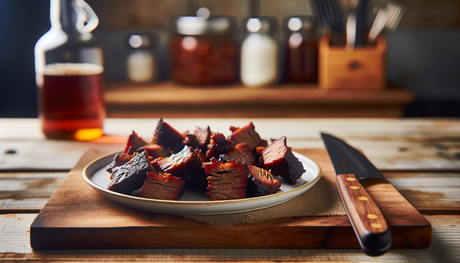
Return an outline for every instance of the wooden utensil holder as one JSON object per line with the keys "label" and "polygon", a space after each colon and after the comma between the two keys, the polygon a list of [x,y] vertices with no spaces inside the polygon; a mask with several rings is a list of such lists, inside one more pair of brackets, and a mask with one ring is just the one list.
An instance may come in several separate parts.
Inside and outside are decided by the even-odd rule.
{"label": "wooden utensil holder", "polygon": [[385,60],[386,42],[385,38],[378,38],[375,46],[370,46],[360,47],[349,50],[343,46],[330,46],[330,38],[327,34],[320,39],[319,48],[319,87],[327,89],[352,88],[357,89],[384,89],[386,86],[386,64]]}

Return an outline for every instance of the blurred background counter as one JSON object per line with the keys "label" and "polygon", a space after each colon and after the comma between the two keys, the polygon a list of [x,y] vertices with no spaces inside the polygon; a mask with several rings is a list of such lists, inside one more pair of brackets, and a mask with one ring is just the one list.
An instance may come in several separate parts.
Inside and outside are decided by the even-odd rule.
{"label": "blurred background counter", "polygon": [[[280,77],[281,83],[274,86],[254,89],[244,88],[237,80],[234,84],[222,86],[182,86],[171,80],[168,43],[171,32],[171,18],[180,15],[195,15],[199,7],[207,7],[212,16],[232,16],[240,28],[243,18],[251,16],[269,16],[277,18],[281,26],[287,17],[313,14],[310,2],[302,0],[175,0],[171,1],[157,0],[86,0],[100,18],[100,24],[93,33],[99,38],[104,49],[104,61],[106,84],[106,97],[108,117],[160,117],[200,117],[204,116],[261,117],[460,117],[460,20],[460,2],[456,0],[394,0],[407,8],[398,30],[386,36],[387,51],[384,72],[388,85],[387,89],[329,90],[318,89],[318,84],[290,84]],[[49,28],[49,0],[0,0],[0,117],[37,117],[37,112],[33,52],[35,43]],[[130,75],[129,67],[135,67],[150,64],[155,74],[138,76]],[[141,44],[142,52],[129,41],[133,34],[149,40],[149,44]],[[151,51],[150,59],[138,60],[139,53]],[[146,83],[127,83],[128,78],[142,80]],[[344,6],[349,0],[338,0]]]}
{"label": "blurred background counter", "polygon": [[220,86],[194,87],[178,85],[171,82],[163,82],[156,85],[148,86],[139,86],[127,84],[111,84],[106,93],[107,116],[115,118],[127,118],[134,117],[147,118],[202,117],[219,117],[256,118],[273,117],[278,118],[287,117],[363,117],[392,118],[404,116],[404,106],[413,102],[415,98],[414,93],[409,90],[394,86],[390,86],[385,89],[337,89],[333,90],[321,89],[315,84],[308,85],[302,84],[282,84],[272,87],[253,89],[239,85],[227,86]]}

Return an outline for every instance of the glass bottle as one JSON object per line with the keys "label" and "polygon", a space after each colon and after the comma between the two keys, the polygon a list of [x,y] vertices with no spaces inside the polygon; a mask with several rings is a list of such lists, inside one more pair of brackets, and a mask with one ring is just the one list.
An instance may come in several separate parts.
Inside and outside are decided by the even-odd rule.
{"label": "glass bottle", "polygon": [[277,83],[279,79],[279,45],[275,35],[278,24],[276,18],[268,17],[252,17],[243,21],[243,25],[245,26],[246,36],[241,45],[241,70],[240,75],[242,84],[248,87],[256,87],[272,85]]}
{"label": "glass bottle", "polygon": [[35,46],[35,68],[39,99],[39,108],[42,130],[47,138],[56,139],[85,140],[95,139],[103,135],[103,122],[105,118],[103,67],[102,60],[102,51],[98,42],[90,32],[97,27],[99,20],[95,13],[84,0],[50,0],[50,15],[51,29],[39,39]]}
{"label": "glass bottle", "polygon": [[316,20],[310,16],[299,16],[297,17],[289,17],[285,22],[287,33],[285,40],[285,54],[287,77],[289,82],[302,83],[314,83],[318,81],[318,45],[319,33]]}

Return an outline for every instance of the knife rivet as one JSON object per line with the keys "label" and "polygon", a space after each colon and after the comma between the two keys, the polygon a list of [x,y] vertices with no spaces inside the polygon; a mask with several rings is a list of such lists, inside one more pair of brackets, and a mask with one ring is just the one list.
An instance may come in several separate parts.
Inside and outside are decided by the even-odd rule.
{"label": "knife rivet", "polygon": [[370,219],[377,219],[377,216],[373,214],[369,214],[366,216]]}
{"label": "knife rivet", "polygon": [[380,228],[383,226],[381,224],[377,223],[372,223],[371,226],[373,228]]}
{"label": "knife rivet", "polygon": [[369,199],[367,197],[361,196],[357,198],[362,201],[366,201]]}
{"label": "knife rivet", "polygon": [[359,189],[359,187],[357,186],[350,186],[350,189],[357,190],[355,189]]}
{"label": "knife rivet", "polygon": [[354,181],[357,179],[350,177],[349,177],[345,180],[350,181]]}
{"label": "knife rivet", "polygon": [[343,161],[343,165],[346,165],[348,163],[345,161]]}

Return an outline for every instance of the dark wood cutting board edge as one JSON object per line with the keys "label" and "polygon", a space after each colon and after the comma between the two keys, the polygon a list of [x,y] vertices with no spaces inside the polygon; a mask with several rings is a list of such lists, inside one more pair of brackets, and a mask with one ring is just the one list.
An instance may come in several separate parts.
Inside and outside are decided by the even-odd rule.
{"label": "dark wood cutting board edge", "polygon": [[[105,148],[88,150],[81,158],[46,204],[32,224],[30,230],[31,247],[36,250],[55,249],[157,248],[360,248],[359,244],[347,216],[329,216],[286,218],[265,221],[252,225],[239,225],[228,228],[205,224],[177,216],[140,211],[119,205],[109,200],[86,185],[81,174],[86,164],[98,157],[109,152]],[[430,223],[385,179],[364,186],[379,207],[390,225],[393,240],[392,248],[425,248],[431,245],[432,229]],[[328,169],[333,169],[325,149],[296,149],[296,151],[316,161],[322,168],[323,172]]]}

